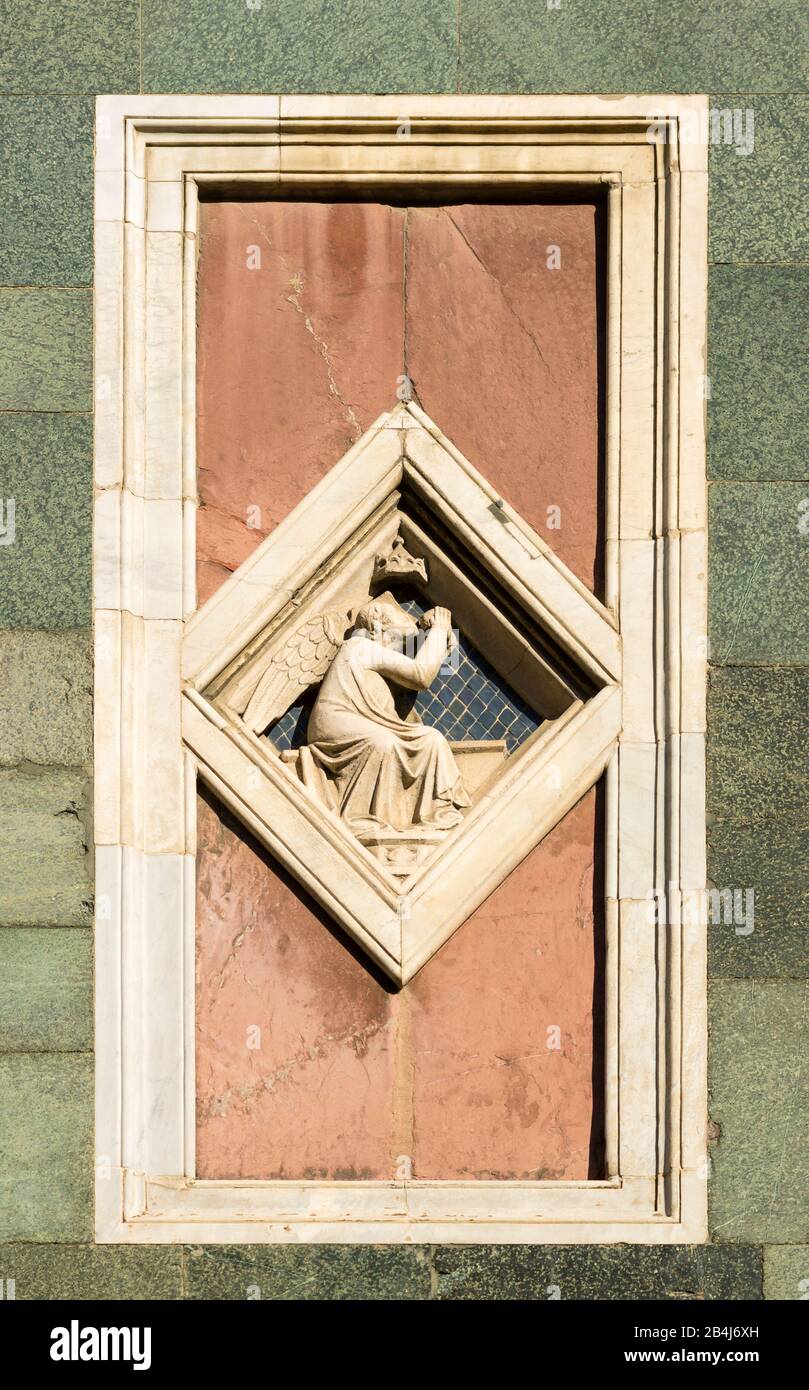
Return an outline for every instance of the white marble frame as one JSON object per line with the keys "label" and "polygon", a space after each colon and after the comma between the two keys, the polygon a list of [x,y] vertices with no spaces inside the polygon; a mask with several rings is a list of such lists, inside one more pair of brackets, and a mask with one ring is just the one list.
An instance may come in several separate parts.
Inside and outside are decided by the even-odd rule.
{"label": "white marble frame", "polygon": [[[705,558],[704,378],[707,263],[707,164],[703,97],[115,97],[97,102],[95,340],[96,394],[94,586],[96,646],[96,1235],[103,1242],[659,1242],[702,1241],[706,1235],[705,826],[704,822]],[[275,188],[379,188],[430,183],[443,187],[606,187],[608,200],[607,603],[623,645],[623,710],[618,746],[607,770],[607,1178],[600,1182],[210,1182],[194,1178],[193,864],[195,767],[181,740],[180,662],[184,626],[194,609],[195,414],[194,287],[198,188],[237,183]],[[655,894],[668,910],[652,922],[649,905]]]}

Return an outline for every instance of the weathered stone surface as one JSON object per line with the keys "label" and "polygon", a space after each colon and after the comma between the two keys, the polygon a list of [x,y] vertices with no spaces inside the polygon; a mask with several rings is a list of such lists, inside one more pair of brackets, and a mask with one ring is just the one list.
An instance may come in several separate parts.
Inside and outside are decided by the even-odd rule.
{"label": "weathered stone surface", "polygon": [[712,1239],[719,1242],[806,1242],[809,1237],[806,1191],[809,1186],[809,1147],[807,1129],[809,1095],[809,982],[718,980],[710,989],[710,1116],[721,1132],[712,1149],[713,1170],[709,1190]]}
{"label": "weathered stone surface", "polygon": [[[198,827],[197,1066],[197,1171],[201,1177],[390,1179],[405,1169],[417,1178],[586,1177],[601,1173],[600,1093],[595,1090],[593,1001],[600,964],[600,924],[594,924],[594,867],[595,793],[588,795],[403,990],[397,992],[232,820],[200,798]],[[479,1000],[472,1016],[469,997]]]}
{"label": "weathered stone surface", "polygon": [[169,1247],[7,1244],[0,1247],[0,1276],[15,1280],[15,1296],[17,1300],[117,1300],[176,1300],[182,1298],[182,1249]]}
{"label": "weathered stone surface", "polygon": [[806,72],[802,60],[807,44],[806,16],[800,0],[713,0],[710,6],[689,0],[665,8],[651,0],[624,0],[619,4],[593,6],[580,0],[561,0],[559,6],[527,0],[463,0],[460,11],[460,90],[470,92],[713,92],[735,86],[754,91],[790,92],[806,90]]}
{"label": "weathered stone surface", "polygon": [[198,800],[197,1035],[197,1171],[200,1177],[293,1178],[388,1178],[393,1176],[393,1136],[390,1094],[393,1070],[392,987],[369,971],[361,954],[224,811],[220,819],[205,797]]}
{"label": "weathered stone surface", "polygon": [[[729,910],[726,899],[721,905],[722,921],[712,921],[709,927],[709,971],[711,975],[745,978],[804,977],[809,959],[809,814],[801,824],[776,819],[751,826],[728,823],[711,824],[708,829],[708,880],[715,889],[740,893],[744,922],[726,920]],[[749,889],[754,893],[752,924],[747,919],[746,902]]]}
{"label": "weathered stone surface", "polygon": [[201,92],[426,92],[455,90],[457,58],[457,14],[454,0],[410,0],[404,13],[394,0],[377,0],[373,6],[354,0],[336,6],[328,0],[275,0],[261,4],[211,5],[209,0],[145,0],[143,7],[144,55],[144,90]]}
{"label": "weathered stone surface", "polygon": [[199,285],[200,327],[198,354],[198,446],[200,509],[197,520],[198,598],[201,603],[330,469],[379,414],[395,405],[403,351],[404,211],[376,204],[253,203],[205,203],[202,222]]}
{"label": "weathered stone surface", "polygon": [[57,771],[31,771],[27,770],[0,771],[0,925],[87,925],[91,916],[91,900],[88,873],[88,837],[85,821],[86,785],[80,773]]}
{"label": "weathered stone surface", "polygon": [[[712,921],[709,932],[711,974],[744,977],[805,976],[807,955],[807,847],[809,837],[803,765],[798,752],[805,739],[805,713],[809,703],[809,671],[798,669],[747,669],[727,667],[710,670],[708,758],[708,872],[713,888],[738,892],[744,920],[727,923],[728,903],[720,904],[723,920]],[[753,891],[753,932],[748,932],[747,890]]]}
{"label": "weathered stone surface", "polygon": [[595,840],[598,817],[595,790],[586,796],[485,902],[413,980],[400,999],[413,1059],[404,1076],[412,1090],[412,1135],[401,1134],[402,1151],[414,1155],[414,1176],[421,1179],[569,1179],[601,1176],[601,1092],[593,1086],[600,1067],[592,1052],[600,1050],[600,1009],[593,1017],[593,1000],[602,988],[603,921],[595,900],[602,888]]}
{"label": "weathered stone surface", "polygon": [[92,686],[91,635],[83,631],[49,632],[23,631],[0,632],[0,727],[4,731],[0,749],[0,764],[12,765],[22,762],[51,765],[78,765],[90,759],[92,743]]}
{"label": "weathered stone surface", "polygon": [[187,1247],[186,1298],[214,1300],[331,1301],[391,1301],[428,1299],[431,1286],[426,1250],[411,1247],[377,1246],[302,1246]]}
{"label": "weathered stone surface", "polygon": [[14,0],[13,6],[8,6],[0,19],[0,90],[11,92],[34,90],[38,92],[110,92],[139,90],[138,0],[71,0],[70,5],[43,5],[37,0]]}
{"label": "weathered stone surface", "polygon": [[709,630],[712,661],[722,665],[789,665],[809,662],[809,631],[804,617],[809,606],[809,486],[806,482],[712,483],[709,490]]}
{"label": "weathered stone surface", "polygon": [[92,1227],[92,1123],[93,1107],[92,1058],[78,1054],[0,1054],[0,1241],[89,1241]]}
{"label": "weathered stone surface", "polygon": [[[809,258],[809,209],[805,195],[803,164],[809,133],[809,99],[804,95],[749,95],[760,91],[777,92],[758,78],[747,87],[728,94],[728,77],[713,87],[712,107],[754,114],[755,145],[752,154],[738,156],[733,144],[712,145],[709,151],[710,185],[709,224],[709,255],[712,262],[806,262]],[[806,8],[800,0],[804,26],[808,21]],[[806,41],[802,41],[801,54],[806,54]],[[712,90],[703,85],[690,90]],[[772,7],[774,14],[780,13],[780,7]]]}
{"label": "weathered stone surface", "polygon": [[91,294],[85,290],[27,288],[23,289],[0,289],[0,409],[14,411],[89,411],[91,407],[92,361]]}
{"label": "weathered stone surface", "polygon": [[60,1051],[73,1052],[91,1050],[93,1037],[92,1015],[93,995],[92,965],[93,961],[92,933],[89,929],[7,928],[0,929],[0,1052]]}
{"label": "weathered stone surface", "polygon": [[[381,411],[392,408],[402,374],[411,375],[423,407],[590,587],[600,582],[596,285],[597,238],[595,209],[587,206],[523,206],[398,209],[375,204],[268,204],[206,204],[201,241],[198,379],[200,490],[197,543],[199,600],[209,595],[320,478]],[[547,263],[551,247],[559,246],[561,267],[550,270]]]}
{"label": "weathered stone surface", "polygon": [[716,265],[711,268],[709,287],[709,370],[711,394],[708,406],[708,475],[715,479],[809,479],[809,363],[795,347],[805,336],[809,314],[809,269],[803,266],[742,266]]}
{"label": "weathered stone surface", "polygon": [[[93,265],[93,101],[79,96],[0,96],[0,139],[3,198],[0,204],[0,285],[47,286],[85,286],[91,284]],[[4,7],[23,46],[27,37],[19,26],[16,9]],[[40,15],[63,16],[65,7],[37,6]],[[0,39],[0,54],[7,53],[13,63],[14,55]],[[88,12],[95,13],[95,5],[87,5]],[[29,402],[20,408],[36,408]]]}
{"label": "weathered stone surface", "polygon": [[752,669],[715,667],[710,670],[708,709],[708,814],[713,821],[752,825],[769,820],[788,820],[797,825],[806,823],[806,780],[802,752],[805,742],[807,709],[809,705],[809,669]]}
{"label": "weathered stone surface", "polygon": [[506,1300],[511,1301],[592,1300],[607,1301],[640,1300],[726,1299],[761,1300],[761,1251],[750,1247],[714,1248],[707,1246],[514,1246],[437,1247],[433,1257],[437,1278],[436,1297],[443,1300]]}
{"label": "weathered stone surface", "polygon": [[765,1246],[764,1253],[764,1296],[766,1300],[805,1301],[809,1292],[809,1246],[804,1245]]}
{"label": "weathered stone surface", "polygon": [[7,499],[15,498],[14,542],[0,546],[0,625],[15,628],[79,628],[90,624],[92,509],[92,421],[89,416],[45,414],[0,415],[0,472],[4,510],[2,524],[7,527]]}
{"label": "weathered stone surface", "polygon": [[408,210],[406,366],[422,406],[457,447],[588,586],[599,591],[602,580],[597,361],[599,258],[603,230],[594,205],[462,205]]}

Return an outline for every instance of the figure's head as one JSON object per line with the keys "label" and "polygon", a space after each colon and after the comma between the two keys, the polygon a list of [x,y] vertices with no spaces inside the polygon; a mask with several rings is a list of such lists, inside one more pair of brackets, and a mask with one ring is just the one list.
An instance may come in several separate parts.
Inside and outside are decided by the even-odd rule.
{"label": "figure's head", "polygon": [[405,638],[417,635],[418,630],[417,623],[409,613],[398,604],[392,594],[387,592],[371,600],[358,611],[354,620],[354,628],[366,631],[377,640],[388,646],[402,647]]}

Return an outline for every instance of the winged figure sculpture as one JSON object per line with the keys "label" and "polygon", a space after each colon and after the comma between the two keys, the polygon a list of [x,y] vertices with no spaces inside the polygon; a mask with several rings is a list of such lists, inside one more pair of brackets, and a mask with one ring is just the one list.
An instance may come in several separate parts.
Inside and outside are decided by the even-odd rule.
{"label": "winged figure sculpture", "polygon": [[305,691],[323,679],[341,645],[346,631],[351,622],[351,614],[337,609],[312,616],[290,634],[280,648],[276,650],[259,680],[242,716],[253,732],[262,733],[286,712]]}

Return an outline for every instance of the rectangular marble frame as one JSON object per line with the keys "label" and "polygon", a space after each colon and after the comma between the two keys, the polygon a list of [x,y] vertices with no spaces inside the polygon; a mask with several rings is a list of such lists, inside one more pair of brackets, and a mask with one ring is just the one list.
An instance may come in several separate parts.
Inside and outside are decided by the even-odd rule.
{"label": "rectangular marble frame", "polygon": [[[691,138],[708,98],[664,96],[132,96],[97,99],[95,359],[97,391],[95,549],[97,866],[97,1240],[105,1242],[680,1242],[706,1239],[706,1069],[704,819],[705,642],[705,406],[698,379],[705,371],[707,256],[707,147]],[[180,630],[194,610],[195,380],[194,352],[197,191],[236,184],[284,195],[285,187],[351,191],[424,184],[451,189],[604,188],[608,199],[606,442],[607,598],[623,643],[627,719],[607,769],[607,1180],[581,1183],[252,1183],[195,1181],[194,1158],[193,955],[194,763],[179,742]],[[149,778],[169,791],[154,825]],[[649,904],[663,895],[667,910],[652,923]],[[665,141],[649,128],[666,112]],[[396,134],[404,114],[410,137]]]}

